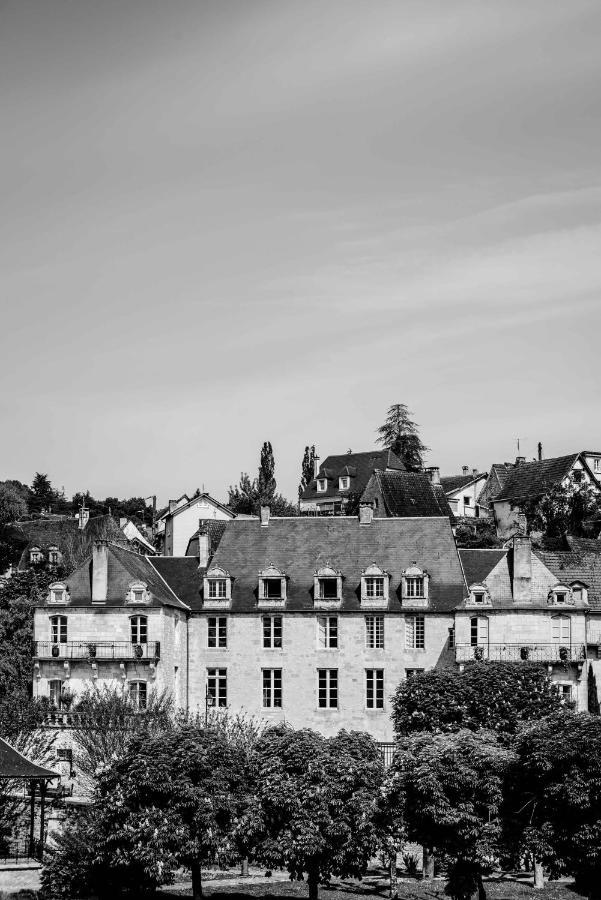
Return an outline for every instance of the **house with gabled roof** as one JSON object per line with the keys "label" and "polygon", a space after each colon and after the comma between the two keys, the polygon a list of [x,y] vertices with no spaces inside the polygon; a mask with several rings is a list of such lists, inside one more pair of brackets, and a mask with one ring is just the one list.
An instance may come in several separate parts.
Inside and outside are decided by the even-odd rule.
{"label": "house with gabled roof", "polygon": [[317,459],[315,463],[315,476],[300,495],[300,513],[314,513],[320,515],[342,515],[350,502],[359,500],[376,469],[384,472],[393,471],[405,471],[405,467],[400,458],[390,450],[376,450],[365,452],[340,454],[328,456],[320,466]]}
{"label": "house with gabled roof", "polygon": [[432,466],[426,473],[419,473],[394,470],[384,471],[376,470],[371,477],[361,497],[361,502],[372,504],[375,517],[393,517],[446,516],[453,519],[453,514],[438,476],[438,470]]}
{"label": "house with gabled roof", "polygon": [[221,503],[207,493],[203,492],[182,503],[176,505],[164,515],[164,527],[163,554],[167,556],[182,556],[186,554],[189,542],[198,529],[200,520],[213,520],[228,521],[234,518],[235,514],[226,505]]}
{"label": "house with gabled roof", "polygon": [[601,486],[590,469],[583,453],[579,452],[559,457],[528,462],[522,457],[518,457],[515,466],[511,469],[498,494],[491,502],[499,537],[509,537],[521,526],[519,518],[526,503],[537,500],[549,491],[557,487],[566,487],[577,491],[582,485],[587,485],[601,495]]}
{"label": "house with gabled roof", "polygon": [[447,500],[454,515],[458,517],[478,518],[488,516],[490,513],[486,505],[480,503],[480,495],[488,478],[488,473],[481,473],[474,469],[470,470],[468,466],[464,466],[461,475],[440,476],[440,483],[445,493]]}

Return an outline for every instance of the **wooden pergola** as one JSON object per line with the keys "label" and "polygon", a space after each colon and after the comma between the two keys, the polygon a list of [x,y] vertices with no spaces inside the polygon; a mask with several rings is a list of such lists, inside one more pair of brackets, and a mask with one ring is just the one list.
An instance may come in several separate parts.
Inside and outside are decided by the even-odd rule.
{"label": "wooden pergola", "polygon": [[[32,857],[41,856],[44,840],[45,818],[45,799],[47,783],[52,780],[61,777],[58,773],[38,765],[29,760],[7,742],[0,737],[0,782],[14,781],[29,782],[30,788],[29,852]],[[36,793],[38,786],[40,793],[40,820],[38,852],[35,852],[35,807]]]}

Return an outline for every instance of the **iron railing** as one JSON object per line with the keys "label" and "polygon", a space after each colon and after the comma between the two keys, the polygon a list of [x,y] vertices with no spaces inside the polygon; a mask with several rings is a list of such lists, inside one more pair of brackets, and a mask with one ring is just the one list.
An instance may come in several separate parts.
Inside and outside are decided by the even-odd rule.
{"label": "iron railing", "polygon": [[466,662],[484,660],[515,662],[525,661],[549,663],[562,662],[580,662],[586,658],[586,649],[584,644],[555,643],[551,644],[536,644],[524,643],[520,644],[506,643],[481,643],[477,645],[463,643],[455,645],[456,662]]}
{"label": "iron railing", "polygon": [[386,768],[388,768],[392,763],[396,747],[396,744],[392,742],[379,742],[377,746],[382,756],[383,761]]}
{"label": "iron railing", "polygon": [[160,659],[160,642],[156,641],[143,643],[137,643],[125,641],[71,641],[60,643],[54,643],[50,641],[35,641],[33,649],[34,659],[87,660],[91,662],[118,660],[147,660],[154,661]]}

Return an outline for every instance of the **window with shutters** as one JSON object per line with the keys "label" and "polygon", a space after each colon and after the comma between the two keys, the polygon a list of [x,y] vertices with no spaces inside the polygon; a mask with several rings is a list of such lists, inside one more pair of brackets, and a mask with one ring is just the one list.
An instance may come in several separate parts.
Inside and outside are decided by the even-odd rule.
{"label": "window with shutters", "polygon": [[567,645],[569,645],[571,640],[571,620],[570,616],[558,615],[551,618],[551,636],[552,642]]}
{"label": "window with shutters", "polygon": [[487,646],[489,637],[489,621],[487,617],[475,616],[470,619],[470,642],[471,646]]}

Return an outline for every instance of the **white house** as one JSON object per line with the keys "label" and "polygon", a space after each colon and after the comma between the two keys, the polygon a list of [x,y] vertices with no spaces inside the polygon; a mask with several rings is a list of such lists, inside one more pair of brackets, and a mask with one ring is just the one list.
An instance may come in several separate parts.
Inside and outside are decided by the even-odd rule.
{"label": "white house", "polygon": [[213,498],[207,493],[202,493],[184,503],[176,506],[164,515],[164,544],[163,555],[168,556],[185,556],[190,540],[197,531],[200,519],[228,521],[234,518],[235,514],[226,506]]}
{"label": "white house", "polygon": [[490,515],[489,509],[479,503],[480,494],[488,478],[488,473],[479,473],[476,469],[470,470],[468,466],[464,466],[461,475],[441,476],[440,482],[444,490],[449,504],[454,515],[460,517],[484,517]]}

